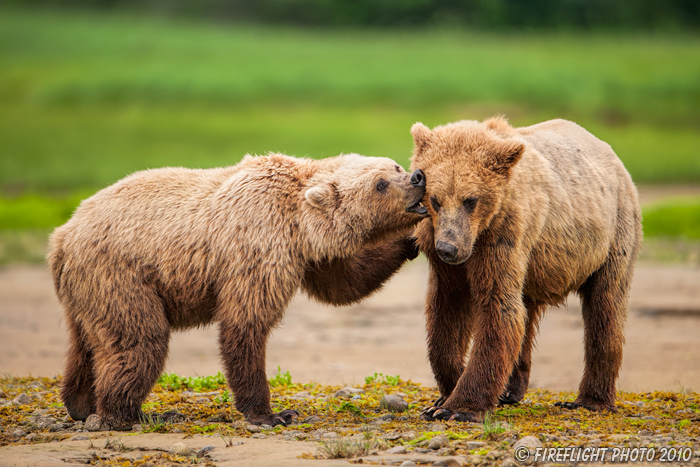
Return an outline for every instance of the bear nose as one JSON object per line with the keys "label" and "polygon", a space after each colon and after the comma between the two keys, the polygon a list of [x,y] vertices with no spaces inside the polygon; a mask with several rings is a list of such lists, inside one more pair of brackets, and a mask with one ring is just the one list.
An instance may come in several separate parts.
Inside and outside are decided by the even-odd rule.
{"label": "bear nose", "polygon": [[453,245],[439,240],[436,244],[436,250],[441,259],[446,262],[453,262],[456,258],[458,249]]}
{"label": "bear nose", "polygon": [[425,185],[425,176],[421,169],[415,170],[412,175],[410,179],[411,186],[412,185],[416,187],[424,187]]}

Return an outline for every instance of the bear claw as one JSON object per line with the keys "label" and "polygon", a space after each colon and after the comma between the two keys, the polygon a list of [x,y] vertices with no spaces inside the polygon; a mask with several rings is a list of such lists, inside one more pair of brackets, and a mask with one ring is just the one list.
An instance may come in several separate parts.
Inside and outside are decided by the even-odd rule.
{"label": "bear claw", "polygon": [[425,418],[428,420],[453,421],[462,422],[478,422],[478,417],[474,413],[470,412],[454,412],[448,409],[444,408],[435,408],[438,409],[430,413],[431,414],[425,413],[432,418]]}
{"label": "bear claw", "polygon": [[506,405],[514,405],[519,403],[521,399],[521,398],[516,397],[511,391],[507,391],[505,392],[499,396],[498,403],[499,406]]}
{"label": "bear claw", "polygon": [[288,409],[273,415],[272,417],[271,424],[272,426],[281,425],[286,426],[293,421],[293,419],[299,416],[299,414],[296,410]]}

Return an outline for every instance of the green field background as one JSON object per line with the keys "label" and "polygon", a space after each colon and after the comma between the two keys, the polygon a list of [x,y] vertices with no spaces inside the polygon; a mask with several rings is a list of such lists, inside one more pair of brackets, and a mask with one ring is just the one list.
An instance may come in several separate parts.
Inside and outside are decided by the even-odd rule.
{"label": "green field background", "polygon": [[[316,30],[191,21],[132,15],[0,9],[0,259],[21,244],[25,231],[38,228],[44,241],[47,231],[66,220],[80,199],[136,170],[166,166],[208,167],[235,164],[244,155],[274,151],[317,158],[348,152],[391,157],[408,168],[412,144],[409,129],[416,120],[432,126],[460,119],[480,119],[504,113],[514,125],[527,125],[551,118],[573,119],[613,146],[638,184],[700,183],[700,35],[687,32],[669,34],[556,32],[491,34],[453,30]],[[682,224],[678,235],[694,238],[698,229],[682,227],[698,217],[700,200],[680,202]],[[675,222],[676,215],[666,215],[660,226]]]}

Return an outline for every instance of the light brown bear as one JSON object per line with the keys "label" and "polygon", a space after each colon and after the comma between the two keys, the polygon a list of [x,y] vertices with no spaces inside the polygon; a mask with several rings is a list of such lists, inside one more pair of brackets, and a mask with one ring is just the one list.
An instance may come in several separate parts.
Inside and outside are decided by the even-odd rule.
{"label": "light brown bear", "polygon": [[420,204],[425,188],[420,172],[412,177],[391,159],[347,155],[321,160],[298,159],[275,154],[263,157],[247,157],[236,166],[205,170],[169,168],[137,172],[83,201],[70,220],[51,235],[48,261],[71,335],[61,396],[72,419],[81,420],[95,412],[114,429],[129,428],[142,417],[141,406],[164,367],[171,331],[218,322],[220,335],[219,344],[227,381],[235,396],[235,406],[251,423],[275,425],[289,423],[298,413],[289,410],[273,414],[265,368],[266,341],[271,330],[281,319],[289,301],[300,287],[311,296],[331,304],[347,304],[362,298],[380,287],[405,261],[418,255],[414,242],[405,235],[427,212]]}
{"label": "light brown bear", "polygon": [[[528,386],[532,350],[540,319],[548,305],[561,305],[569,293],[576,292],[582,299],[585,343],[585,370],[576,402],[563,404],[567,408],[582,406],[594,410],[614,410],[616,381],[621,363],[628,295],[634,266],[642,238],[641,219],[636,189],[626,169],[610,147],[573,122],[554,120],[523,128],[513,128],[501,117],[482,122],[462,121],[430,129],[417,122],[411,129],[415,145],[411,169],[424,171],[427,186],[424,204],[429,205],[430,220],[416,227],[417,243],[429,259],[430,269],[426,306],[429,360],[442,395],[424,414],[427,419],[476,421],[496,405],[520,402]],[[463,362],[471,344],[468,360]]]}

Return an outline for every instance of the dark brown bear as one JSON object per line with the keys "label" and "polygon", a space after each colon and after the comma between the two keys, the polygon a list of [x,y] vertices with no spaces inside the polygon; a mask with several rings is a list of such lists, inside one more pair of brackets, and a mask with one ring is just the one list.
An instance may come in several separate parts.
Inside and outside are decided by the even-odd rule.
{"label": "dark brown bear", "polygon": [[547,306],[562,304],[569,293],[576,292],[582,299],[585,342],[585,370],[576,401],[565,406],[615,410],[616,381],[621,363],[628,296],[635,262],[642,238],[641,219],[635,186],[611,147],[574,123],[560,119],[514,130],[504,119],[496,118],[484,122],[464,121],[438,127],[431,131],[418,122],[412,129],[415,146],[412,168],[424,171],[427,185],[424,203],[429,207],[430,219],[415,228],[419,246],[429,259],[430,273],[426,309],[429,359],[442,397],[423,414],[429,419],[478,420],[498,402],[513,403],[521,400],[528,386],[532,350],[540,319]]}
{"label": "dark brown bear", "polygon": [[142,417],[141,406],[164,367],[171,331],[218,322],[220,334],[219,342],[226,378],[235,396],[235,406],[252,423],[273,425],[289,423],[296,414],[293,410],[273,414],[265,368],[266,341],[271,330],[281,320],[288,303],[299,288],[317,299],[334,304],[349,304],[377,290],[406,260],[417,256],[415,245],[404,236],[426,213],[419,204],[425,190],[419,173],[413,179],[391,159],[349,155],[321,160],[297,159],[277,154],[264,157],[247,157],[237,166],[207,170],[171,168],[138,172],[101,191],[83,202],[69,221],[52,233],[48,260],[70,332],[70,343],[61,395],[71,417],[79,421],[96,412],[114,429],[128,429]]}

